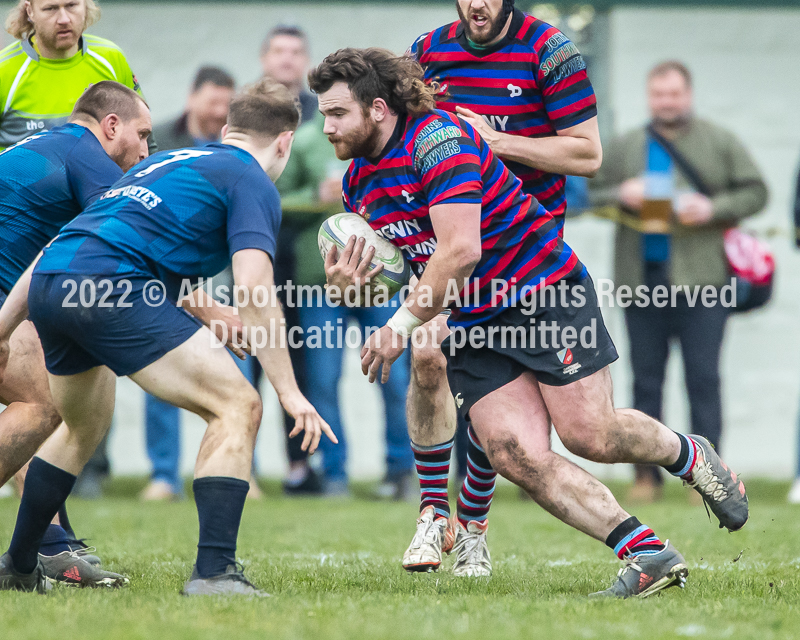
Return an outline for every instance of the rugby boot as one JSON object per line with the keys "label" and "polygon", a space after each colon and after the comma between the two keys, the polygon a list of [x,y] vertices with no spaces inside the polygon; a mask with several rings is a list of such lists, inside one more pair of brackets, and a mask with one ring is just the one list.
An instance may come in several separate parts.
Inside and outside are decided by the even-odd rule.
{"label": "rugby boot", "polygon": [[684,558],[667,539],[664,549],[656,553],[633,555],[625,558],[623,567],[618,573],[617,579],[611,587],[605,590],[590,594],[589,598],[619,598],[623,599],[633,597],[644,598],[670,587],[675,586],[684,587],[688,571]]}
{"label": "rugby boot", "polygon": [[11,590],[29,592],[36,592],[40,594],[46,593],[53,588],[44,573],[40,562],[34,570],[34,571],[28,574],[19,573],[14,568],[13,561],[7,552],[0,557],[0,590]]}
{"label": "rugby boot", "polygon": [[99,567],[101,564],[101,560],[96,554],[95,556],[96,549],[95,547],[86,545],[83,539],[68,539],[67,544],[71,552],[76,554],[90,564]]}
{"label": "rugby boot", "polygon": [[196,566],[194,566],[191,577],[185,584],[181,594],[185,596],[238,596],[263,598],[272,596],[253,585],[244,575],[242,566],[237,563],[228,566],[224,574],[207,578],[202,578],[198,575]]}
{"label": "rugby boot", "polygon": [[719,520],[721,528],[725,527],[730,531],[737,531],[745,525],[749,517],[749,507],[744,485],[720,458],[709,441],[701,436],[689,435],[698,448],[696,459],[689,473],[690,479],[683,482],[692,487],[699,493],[710,510]]}
{"label": "rugby boot", "polygon": [[422,511],[417,521],[417,530],[408,548],[404,554],[402,563],[405,570],[409,572],[425,572],[438,571],[442,562],[442,554],[448,552],[453,546],[453,532],[446,517],[436,515],[434,506],[427,506]]}
{"label": "rugby boot", "polygon": [[490,577],[492,573],[492,564],[487,542],[488,520],[482,523],[475,521],[469,521],[466,530],[454,516],[453,523],[456,532],[452,551],[456,556],[452,569],[454,575],[461,577]]}
{"label": "rugby boot", "polygon": [[52,581],[69,586],[97,588],[120,588],[128,585],[130,581],[126,577],[116,573],[105,571],[90,563],[76,553],[66,551],[52,556],[39,555],[39,561],[46,576]]}

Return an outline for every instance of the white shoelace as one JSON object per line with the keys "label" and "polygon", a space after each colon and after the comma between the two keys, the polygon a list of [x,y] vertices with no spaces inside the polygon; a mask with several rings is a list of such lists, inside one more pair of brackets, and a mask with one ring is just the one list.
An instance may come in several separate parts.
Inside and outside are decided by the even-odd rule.
{"label": "white shoelace", "polygon": [[692,481],[684,483],[691,487],[698,487],[703,494],[712,498],[717,502],[724,500],[727,496],[724,486],[718,477],[712,472],[712,468],[710,463],[704,459],[703,462],[698,464],[695,469],[692,469]]}
{"label": "white shoelace", "polygon": [[483,535],[472,533],[467,531],[459,534],[454,546],[457,556],[457,562],[460,564],[468,564],[485,566],[487,563],[483,550],[485,539]]}

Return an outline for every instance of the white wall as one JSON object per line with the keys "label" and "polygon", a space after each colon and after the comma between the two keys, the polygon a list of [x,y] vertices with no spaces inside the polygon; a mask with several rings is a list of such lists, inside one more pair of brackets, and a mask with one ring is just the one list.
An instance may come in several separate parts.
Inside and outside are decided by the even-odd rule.
{"label": "white wall", "polygon": [[[615,130],[621,131],[644,122],[646,115],[643,86],[649,66],[667,57],[685,59],[696,77],[697,112],[735,130],[752,152],[770,184],[771,196],[768,211],[750,224],[760,229],[777,227],[784,232],[772,241],[780,262],[776,299],[767,311],[731,320],[724,358],[727,457],[737,469],[751,475],[790,476],[794,466],[797,409],[800,392],[800,300],[800,254],[790,248],[788,210],[800,149],[799,86],[797,68],[800,62],[800,10],[696,10],[684,9],[619,9],[610,18],[610,104],[603,105],[604,118],[613,116]],[[310,34],[314,62],[338,47],[381,45],[402,53],[418,34],[455,19],[450,6],[407,5],[247,4],[183,4],[125,3],[105,6],[102,20],[90,32],[115,40],[125,51],[147,95],[157,122],[180,112],[194,71],[203,63],[217,63],[229,69],[241,83],[259,76],[258,51],[263,34],[277,23],[301,24]],[[353,449],[351,469],[355,476],[376,477],[381,471],[379,396],[361,377],[351,353],[342,389]],[[141,425],[141,395],[131,382],[120,382],[118,424],[112,444],[113,461],[119,473],[145,472]],[[566,235],[596,277],[610,277],[612,228],[595,219],[569,222]],[[266,394],[268,404],[259,448],[262,469],[271,476],[282,473],[281,441],[273,396]],[[613,367],[618,404],[628,403],[630,383],[625,355],[624,325],[618,312],[609,309],[606,320],[624,358]],[[673,359],[667,396],[667,422],[676,428],[686,430],[686,410],[678,359]],[[199,420],[191,419],[185,429],[184,469],[189,470],[203,430]],[[591,467],[603,475],[628,473],[623,468]]]}

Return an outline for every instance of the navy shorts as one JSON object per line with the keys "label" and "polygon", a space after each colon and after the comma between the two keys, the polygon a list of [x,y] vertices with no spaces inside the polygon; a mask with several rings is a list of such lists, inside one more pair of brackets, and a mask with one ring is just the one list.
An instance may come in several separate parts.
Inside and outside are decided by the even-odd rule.
{"label": "navy shorts", "polygon": [[[102,365],[107,366],[119,376],[126,376],[139,371],[189,339],[203,325],[168,299],[156,306],[146,304],[142,295],[149,278],[134,276],[102,276],[63,274],[33,274],[29,292],[29,319],[33,321],[42,344],[47,370],[54,375],[74,375]],[[81,300],[80,291],[86,293]],[[96,299],[92,300],[92,290]]]}
{"label": "navy shorts", "polygon": [[[466,328],[461,340],[453,333],[442,342],[442,349],[447,359],[447,377],[459,411],[467,420],[469,410],[478,400],[516,379],[526,371],[534,372],[540,383],[553,386],[563,386],[599,371],[617,359],[618,354],[603,321],[592,279],[588,275],[581,280],[565,282],[568,286],[563,299],[560,291],[553,305],[553,298],[545,296],[544,304],[538,304],[532,314],[522,305],[510,307],[482,325],[485,344],[480,346],[462,338],[469,337],[471,328]],[[549,331],[543,341],[540,327],[556,327],[558,338],[553,340],[553,331]],[[488,337],[492,331],[491,343]]]}

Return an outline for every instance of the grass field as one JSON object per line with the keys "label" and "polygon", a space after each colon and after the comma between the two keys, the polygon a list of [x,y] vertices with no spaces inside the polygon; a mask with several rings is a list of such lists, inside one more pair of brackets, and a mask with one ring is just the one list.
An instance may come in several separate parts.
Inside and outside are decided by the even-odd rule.
{"label": "grass field", "polygon": [[[709,522],[703,507],[690,507],[684,489],[672,481],[664,504],[632,510],[661,536],[670,538],[686,557],[691,571],[686,590],[673,589],[643,601],[589,601],[585,594],[609,585],[620,565],[608,549],[556,521],[532,503],[519,501],[514,487],[501,487],[493,506],[489,541],[495,567],[492,579],[455,579],[447,573],[407,575],[398,562],[414,531],[415,505],[363,501],[283,500],[276,485],[266,485],[266,500],[246,506],[239,542],[239,554],[252,581],[275,596],[262,601],[181,598],[179,591],[191,569],[198,530],[192,501],[175,504],[140,504],[133,498],[142,482],[122,479],[109,486],[112,497],[98,502],[70,502],[73,523],[98,546],[106,567],[130,576],[130,588],[114,592],[58,588],[47,596],[0,592],[0,639],[65,637],[87,639],[302,639],[534,638],[565,640],[573,638],[800,638],[800,508],[785,505],[785,484],[749,482],[752,518],[743,531],[731,535]],[[0,499],[0,542],[6,547],[13,527],[17,501]]]}

